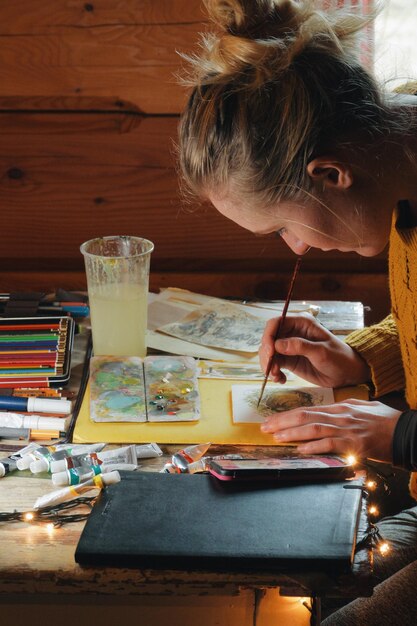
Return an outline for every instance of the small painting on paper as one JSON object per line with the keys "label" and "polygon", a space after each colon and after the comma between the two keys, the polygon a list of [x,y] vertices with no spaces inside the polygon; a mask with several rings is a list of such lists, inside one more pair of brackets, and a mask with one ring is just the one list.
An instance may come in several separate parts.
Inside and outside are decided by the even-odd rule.
{"label": "small painting on paper", "polygon": [[[198,374],[199,378],[237,379],[248,380],[263,380],[265,375],[257,362],[229,362],[209,360],[200,360],[198,363]],[[284,370],[287,380],[295,380],[294,374],[288,370]]]}
{"label": "small painting on paper", "polygon": [[189,313],[180,321],[162,326],[158,330],[165,333],[193,343],[230,350],[246,352],[257,352],[260,344],[265,325],[265,321],[246,311],[241,307],[227,302],[222,302],[215,299]]}
{"label": "small painting on paper", "polygon": [[261,390],[261,386],[255,385],[232,385],[233,422],[238,423],[261,423],[270,415],[277,412],[287,411],[302,406],[315,406],[331,404],[334,402],[334,394],[332,388],[314,387],[293,388],[274,385],[267,385],[264,391],[261,403],[258,408],[257,406]]}

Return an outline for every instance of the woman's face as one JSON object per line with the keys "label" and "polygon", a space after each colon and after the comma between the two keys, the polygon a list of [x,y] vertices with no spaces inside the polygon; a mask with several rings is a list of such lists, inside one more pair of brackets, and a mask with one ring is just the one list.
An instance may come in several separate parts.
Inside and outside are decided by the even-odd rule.
{"label": "woman's face", "polygon": [[390,213],[378,212],[376,207],[358,205],[352,202],[348,203],[340,192],[331,204],[338,207],[333,210],[328,204],[312,197],[305,203],[293,201],[284,201],[261,212],[257,208],[244,207],[238,202],[226,196],[212,193],[208,197],[216,209],[226,217],[246,229],[258,235],[262,235],[276,232],[297,255],[302,255],[311,247],[325,251],[334,250],[345,252],[355,252],[362,256],[374,256],[381,252],[388,242],[390,227]]}

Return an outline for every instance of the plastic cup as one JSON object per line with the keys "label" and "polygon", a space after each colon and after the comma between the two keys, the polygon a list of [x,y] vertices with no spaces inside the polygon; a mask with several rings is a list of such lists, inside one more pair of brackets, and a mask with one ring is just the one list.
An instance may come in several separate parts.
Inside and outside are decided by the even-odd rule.
{"label": "plastic cup", "polygon": [[127,356],[146,357],[147,299],[148,293],[150,257],[155,245],[147,239],[131,236],[109,236],[92,239],[82,244],[80,249],[84,257],[87,281],[94,355]]}

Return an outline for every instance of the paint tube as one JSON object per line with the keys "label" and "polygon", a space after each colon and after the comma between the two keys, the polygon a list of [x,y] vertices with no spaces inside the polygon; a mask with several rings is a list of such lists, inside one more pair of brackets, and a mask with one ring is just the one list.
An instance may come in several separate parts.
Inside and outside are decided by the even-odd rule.
{"label": "paint tube", "polygon": [[187,472],[187,468],[189,464],[200,459],[206,452],[209,448],[211,444],[209,442],[204,444],[200,444],[189,446],[179,451],[173,455],[171,461],[173,465],[179,468],[181,472]]}
{"label": "paint tube", "polygon": [[18,463],[18,469],[20,470],[29,469],[30,463],[38,458],[35,454],[35,450],[44,447],[49,450],[53,452],[64,449],[71,444],[66,443],[49,446],[43,446],[39,443],[33,442],[32,447],[28,446],[25,452],[21,454],[21,458]]}
{"label": "paint tube", "polygon": [[132,444],[132,445],[101,451],[97,453],[95,452],[81,455],[71,456],[61,460],[51,461],[51,472],[54,473],[60,471],[64,471],[72,467],[75,468],[83,467],[87,470],[91,469],[93,465],[104,463],[107,464],[122,463],[137,464],[136,446]]}
{"label": "paint tube", "polygon": [[34,454],[37,458],[30,465],[30,469],[32,473],[38,473],[48,471],[50,471],[50,465],[52,461],[64,459],[70,456],[86,453],[97,452],[101,451],[105,447],[106,443],[97,443],[93,444],[83,444],[73,445],[68,443],[66,447],[51,453],[46,447],[42,447],[34,451]]}
{"label": "paint tube", "polygon": [[100,489],[108,485],[116,483],[120,481],[121,477],[118,471],[113,471],[106,474],[95,476],[84,482],[76,485],[65,487],[39,497],[33,505],[33,509],[36,510],[51,506],[54,506],[63,502],[74,498],[87,491],[94,489]]}
{"label": "paint tube", "polygon": [[99,465],[94,465],[90,470],[86,471],[86,468],[71,468],[65,471],[52,474],[52,482],[55,486],[76,485],[86,481],[96,475],[107,473],[115,470],[132,471],[136,470],[138,466],[136,464],[119,463],[112,465],[103,464]]}
{"label": "paint tube", "polygon": [[223,455],[209,456],[204,456],[197,460],[187,464],[186,469],[181,469],[171,463],[167,463],[164,468],[161,472],[166,473],[189,473],[191,474],[201,472],[207,472],[209,467],[209,462],[213,459],[239,459],[247,458],[239,454],[227,454]]}
{"label": "paint tube", "polygon": [[179,468],[171,463],[167,462],[159,472],[160,473],[178,474],[183,473]]}
{"label": "paint tube", "polygon": [[28,445],[7,457],[0,459],[0,478],[5,476],[5,475],[14,471],[18,469],[18,462],[21,458],[23,453],[24,456],[40,445],[34,442],[33,442]]}
{"label": "paint tube", "polygon": [[138,459],[161,457],[163,453],[159,446],[155,443],[148,443],[150,444],[136,445],[136,453]]}
{"label": "paint tube", "polygon": [[208,471],[208,464],[212,457],[202,457],[202,458],[189,464],[188,463],[187,472],[192,474],[195,473]]}
{"label": "paint tube", "polygon": [[18,469],[18,464],[22,457],[22,455],[30,454],[31,451],[38,447],[39,444],[32,442],[31,443],[13,454],[12,454],[7,457],[0,459],[0,478],[5,476],[5,475]]}
{"label": "paint tube", "polygon": [[72,454],[77,454],[85,453],[89,451],[95,451],[102,450],[106,443],[88,444],[78,444],[64,443],[50,446],[36,444],[35,448],[28,453],[22,456],[17,465],[18,469],[22,470],[30,468],[33,473],[37,473],[49,470],[51,460],[60,459],[64,458]]}

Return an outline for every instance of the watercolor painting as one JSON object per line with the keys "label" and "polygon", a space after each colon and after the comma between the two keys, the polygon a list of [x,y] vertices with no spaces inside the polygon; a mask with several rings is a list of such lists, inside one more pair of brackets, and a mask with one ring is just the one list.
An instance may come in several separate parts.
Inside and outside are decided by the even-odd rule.
{"label": "watercolor painting", "polygon": [[[203,378],[234,379],[253,380],[264,380],[264,374],[258,363],[238,362],[227,362],[208,360],[200,360],[198,363],[198,377]],[[288,370],[283,370],[288,380],[295,380],[294,374]]]}
{"label": "watercolor painting", "polygon": [[200,418],[200,409],[196,362],[194,358],[181,356],[176,357],[170,356],[148,356],[144,361],[144,370],[146,390],[148,422],[161,422],[194,421]]}
{"label": "watercolor painting", "polygon": [[144,389],[142,358],[136,357],[123,357],[97,356],[91,358],[90,367],[90,415],[92,420],[96,422],[146,422],[146,405]]}
{"label": "watercolor painting", "polygon": [[267,385],[264,392],[260,406],[257,407],[261,386],[255,385],[232,385],[232,395],[233,421],[236,423],[262,423],[266,417],[274,413],[293,409],[302,406],[315,406],[331,404],[334,402],[334,394],[332,388],[314,387],[292,388],[273,385],[271,386]]}
{"label": "watercolor painting", "polygon": [[230,350],[246,352],[257,352],[260,344],[265,325],[265,321],[247,312],[238,306],[227,302],[221,302],[217,300],[212,300],[189,313],[180,321],[162,326],[157,330],[159,331],[193,343]]}

